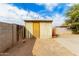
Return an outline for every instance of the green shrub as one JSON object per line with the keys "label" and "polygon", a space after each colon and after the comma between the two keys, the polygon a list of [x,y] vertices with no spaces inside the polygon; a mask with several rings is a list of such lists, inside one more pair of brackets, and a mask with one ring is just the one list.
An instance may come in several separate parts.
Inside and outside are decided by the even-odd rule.
{"label": "green shrub", "polygon": [[74,22],[76,23],[72,23],[71,26],[72,33],[79,34],[79,22]]}

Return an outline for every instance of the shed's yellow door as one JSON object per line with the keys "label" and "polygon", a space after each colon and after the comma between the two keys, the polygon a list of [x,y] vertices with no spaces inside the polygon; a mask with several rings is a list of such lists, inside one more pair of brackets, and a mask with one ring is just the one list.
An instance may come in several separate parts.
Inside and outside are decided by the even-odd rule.
{"label": "shed's yellow door", "polygon": [[40,23],[38,22],[34,22],[33,25],[33,35],[37,38],[41,37],[40,36]]}

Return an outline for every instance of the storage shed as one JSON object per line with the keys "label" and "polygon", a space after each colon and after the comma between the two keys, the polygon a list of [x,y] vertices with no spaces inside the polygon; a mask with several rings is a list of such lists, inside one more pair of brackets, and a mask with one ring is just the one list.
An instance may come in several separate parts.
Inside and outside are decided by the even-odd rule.
{"label": "storage shed", "polygon": [[52,20],[25,20],[25,24],[26,32],[26,37],[27,39],[36,38],[45,39],[52,38]]}

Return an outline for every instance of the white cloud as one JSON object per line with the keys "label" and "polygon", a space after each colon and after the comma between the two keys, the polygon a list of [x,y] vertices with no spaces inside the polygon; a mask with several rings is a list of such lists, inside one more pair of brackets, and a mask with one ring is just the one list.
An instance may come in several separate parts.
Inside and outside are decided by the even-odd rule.
{"label": "white cloud", "polygon": [[27,20],[29,19],[30,21],[30,19],[35,20],[39,19],[37,20],[41,19],[45,19],[39,14],[31,11],[28,12],[30,13],[27,13],[26,21]]}
{"label": "white cloud", "polygon": [[38,5],[44,5],[46,9],[46,10],[51,11],[52,11],[54,7],[58,5],[57,3],[35,3]]}
{"label": "white cloud", "polygon": [[53,20],[53,18],[48,16],[45,16],[46,19],[44,20]]}
{"label": "white cloud", "polygon": [[[7,4],[0,4],[0,21],[3,22],[13,23],[17,24],[24,25],[24,20],[29,20],[33,19],[34,20],[38,20],[42,19],[43,20],[47,20],[45,19],[49,20],[53,19],[53,26],[57,26],[61,25],[64,21],[65,17],[59,14],[57,14],[53,17],[55,18],[47,16],[43,17],[39,14],[32,11],[28,11],[21,9],[20,9],[15,6]],[[47,9],[48,10],[52,10],[53,6],[56,6],[58,4],[51,4],[53,5],[49,4],[45,4],[45,5]],[[70,5],[69,4],[69,6],[70,6]]]}
{"label": "white cloud", "polygon": [[29,20],[31,19],[36,20],[51,20],[52,18],[48,16],[43,17],[43,16],[37,13],[30,11],[29,14],[27,14],[26,20],[30,19]]}
{"label": "white cloud", "polygon": [[9,5],[10,4],[0,4],[0,21],[3,22],[14,23],[22,25],[24,24],[23,20],[21,19],[21,15],[25,13],[24,10],[18,9],[17,7]]}
{"label": "white cloud", "polygon": [[74,5],[74,3],[68,3],[68,4],[66,5],[70,7]]}
{"label": "white cloud", "polygon": [[53,18],[53,26],[59,26],[63,24],[65,19],[67,18],[59,14],[56,14]]}
{"label": "white cloud", "polygon": [[32,11],[28,11],[21,9],[20,9],[15,6],[8,4],[0,4],[0,21],[3,22],[13,23],[17,24],[24,25],[24,20],[25,20],[29,19],[27,20],[34,19],[32,20],[41,19],[50,19],[50,17],[46,16],[46,18],[43,17],[39,14]]}
{"label": "white cloud", "polygon": [[45,4],[45,6],[48,11],[52,11],[54,7],[58,5],[59,4],[53,3],[55,4],[50,3],[46,3],[48,4]]}

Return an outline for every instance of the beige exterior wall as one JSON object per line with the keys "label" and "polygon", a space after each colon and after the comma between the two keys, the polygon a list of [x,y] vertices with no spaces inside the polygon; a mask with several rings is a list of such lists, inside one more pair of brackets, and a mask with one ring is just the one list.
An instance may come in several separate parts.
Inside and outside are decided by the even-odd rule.
{"label": "beige exterior wall", "polygon": [[[45,39],[52,38],[52,22],[39,22],[40,24],[40,37],[41,39]],[[27,22],[25,23],[26,31],[26,38],[30,38],[31,36],[32,35],[28,34],[28,30],[33,36],[33,22]]]}
{"label": "beige exterior wall", "polygon": [[45,39],[52,38],[52,23],[50,22],[41,22],[40,25],[40,38]]}
{"label": "beige exterior wall", "polygon": [[26,33],[26,38],[28,39],[32,38],[33,32],[33,22],[27,22],[25,23]]}

